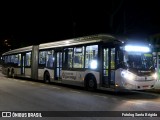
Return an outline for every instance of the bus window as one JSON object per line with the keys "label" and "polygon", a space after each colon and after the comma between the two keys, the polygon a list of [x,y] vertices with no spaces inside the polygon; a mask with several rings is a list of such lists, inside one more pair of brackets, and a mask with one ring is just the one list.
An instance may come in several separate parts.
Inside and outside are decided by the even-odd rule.
{"label": "bus window", "polygon": [[[104,69],[108,69],[109,66],[108,66],[108,61],[109,61],[109,49],[107,48],[107,49],[104,49],[104,63],[103,64],[104,64]],[[108,76],[108,73],[107,73],[107,76]],[[107,71],[107,72],[109,72]]]}
{"label": "bus window", "polygon": [[112,48],[111,51],[111,69],[115,69],[115,48]]}
{"label": "bus window", "polygon": [[11,63],[14,63],[15,59],[15,55],[11,55]]}
{"label": "bus window", "polygon": [[5,56],[5,63],[9,63],[7,61],[7,57],[9,56]]}
{"label": "bus window", "polygon": [[27,52],[29,53],[26,53],[26,58],[25,63],[26,61],[25,66],[31,66],[31,52]]}
{"label": "bus window", "polygon": [[83,68],[84,64],[84,47],[78,47],[74,49],[74,62],[73,65],[74,63],[73,68]]}
{"label": "bus window", "polygon": [[72,62],[73,56],[73,48],[68,48],[68,55],[67,53],[68,57],[68,68],[72,68],[72,64],[73,60]]}
{"label": "bus window", "polygon": [[67,55],[66,57],[67,52],[65,48],[63,51],[63,64],[62,62],[63,66],[62,64],[63,68],[66,68],[66,61],[67,57],[66,59]]}
{"label": "bus window", "polygon": [[21,54],[18,54],[18,66],[21,66]]}
{"label": "bus window", "polygon": [[92,46],[87,46],[86,49],[85,62],[85,68],[95,68],[93,69],[97,68],[97,64],[98,50],[98,45],[90,45]]}
{"label": "bus window", "polygon": [[10,63],[11,61],[11,56],[8,56],[7,58],[7,62]]}
{"label": "bus window", "polygon": [[14,64],[18,64],[18,55],[19,54],[15,55],[15,57]]}
{"label": "bus window", "polygon": [[52,50],[51,50],[47,52],[46,61],[47,59],[46,66],[48,68],[53,68],[54,59],[53,55],[54,51]]}
{"label": "bus window", "polygon": [[73,58],[73,48],[65,48],[63,52],[63,68],[72,68],[72,66],[73,60],[72,62]]}
{"label": "bus window", "polygon": [[46,63],[46,51],[40,51],[39,54],[39,64],[41,64],[45,65]]}

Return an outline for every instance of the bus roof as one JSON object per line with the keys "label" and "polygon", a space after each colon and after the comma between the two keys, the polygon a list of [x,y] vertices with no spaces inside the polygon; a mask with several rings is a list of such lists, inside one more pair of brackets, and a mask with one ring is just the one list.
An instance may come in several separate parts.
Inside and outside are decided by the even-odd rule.
{"label": "bus roof", "polygon": [[[106,43],[107,42],[112,42],[116,41],[121,42],[117,40],[114,36],[105,34],[95,34],[97,35],[92,35],[81,37],[70,39],[63,40],[55,42],[51,42],[47,43],[39,44],[39,49],[45,49],[50,48],[63,47],[67,46],[78,45],[90,43],[94,43],[102,41]],[[13,54],[22,52],[31,51],[33,46],[30,46],[26,47],[20,48],[12,50],[11,50],[2,54],[3,55]]]}
{"label": "bus roof", "polygon": [[94,43],[102,41],[105,42],[109,42],[113,41],[111,42],[115,41],[113,40],[118,41],[116,38],[110,35],[104,34],[95,34],[97,35],[93,35],[81,37],[70,39],[60,41],[47,43],[41,44],[39,45],[39,49],[44,49],[51,48],[62,47],[69,46],[78,45],[90,43]]}
{"label": "bus roof", "polygon": [[32,51],[32,46],[28,46],[28,47],[19,48],[17,49],[11,50],[2,54],[3,55],[13,54],[22,52],[31,51]]}

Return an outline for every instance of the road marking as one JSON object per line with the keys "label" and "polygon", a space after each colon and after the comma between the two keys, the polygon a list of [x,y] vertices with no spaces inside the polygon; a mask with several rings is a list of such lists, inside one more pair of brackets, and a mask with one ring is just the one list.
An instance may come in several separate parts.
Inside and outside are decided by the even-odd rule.
{"label": "road marking", "polygon": [[43,84],[40,86],[44,87],[42,86],[47,86]]}
{"label": "road marking", "polygon": [[56,87],[51,87],[54,89],[60,89],[62,88]]}
{"label": "road marking", "polygon": [[98,97],[102,97],[106,99],[109,97],[98,95],[92,95]]}
{"label": "road marking", "polygon": [[73,90],[69,90],[72,92],[77,93],[81,93],[81,92]]}

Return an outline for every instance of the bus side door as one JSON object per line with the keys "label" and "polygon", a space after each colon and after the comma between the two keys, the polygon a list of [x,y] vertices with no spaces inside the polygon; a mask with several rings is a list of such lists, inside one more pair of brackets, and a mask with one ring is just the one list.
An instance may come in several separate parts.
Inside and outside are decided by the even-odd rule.
{"label": "bus side door", "polygon": [[21,53],[21,75],[24,75],[25,73],[25,53]]}
{"label": "bus side door", "polygon": [[102,58],[102,62],[103,66],[102,70],[103,68],[102,73],[102,85],[106,87],[111,87],[111,88],[115,86],[115,52],[116,54],[115,49],[114,47],[105,47],[104,49],[103,47]]}
{"label": "bus side door", "polygon": [[55,77],[55,80],[57,80],[61,79],[61,75],[62,65],[62,52],[60,51],[55,51],[55,75],[54,73]]}

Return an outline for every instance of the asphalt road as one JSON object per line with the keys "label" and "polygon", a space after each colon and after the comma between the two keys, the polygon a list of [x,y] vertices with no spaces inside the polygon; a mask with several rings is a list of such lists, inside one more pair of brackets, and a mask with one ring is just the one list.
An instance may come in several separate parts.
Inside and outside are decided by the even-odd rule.
{"label": "asphalt road", "polygon": [[[122,93],[116,94],[112,92],[99,90],[95,92],[91,92],[83,90],[83,88],[64,85],[45,84],[41,82],[39,82],[28,80],[8,78],[3,75],[0,72],[0,111],[56,111],[160,111],[160,95],[155,93],[137,92],[132,92]],[[105,118],[90,117],[84,118],[86,117],[79,118],[81,117],[70,118],[68,117],[64,119],[79,119],[107,119]],[[61,117],[56,117],[56,119],[61,119],[59,118]],[[130,119],[128,117],[124,119]],[[151,119],[148,116],[147,119]],[[157,118],[153,118],[157,120],[159,119]],[[46,118],[49,119],[54,119],[52,118]],[[40,118],[43,119],[47,119],[45,118]],[[14,118],[12,119],[16,119],[18,118]]]}

